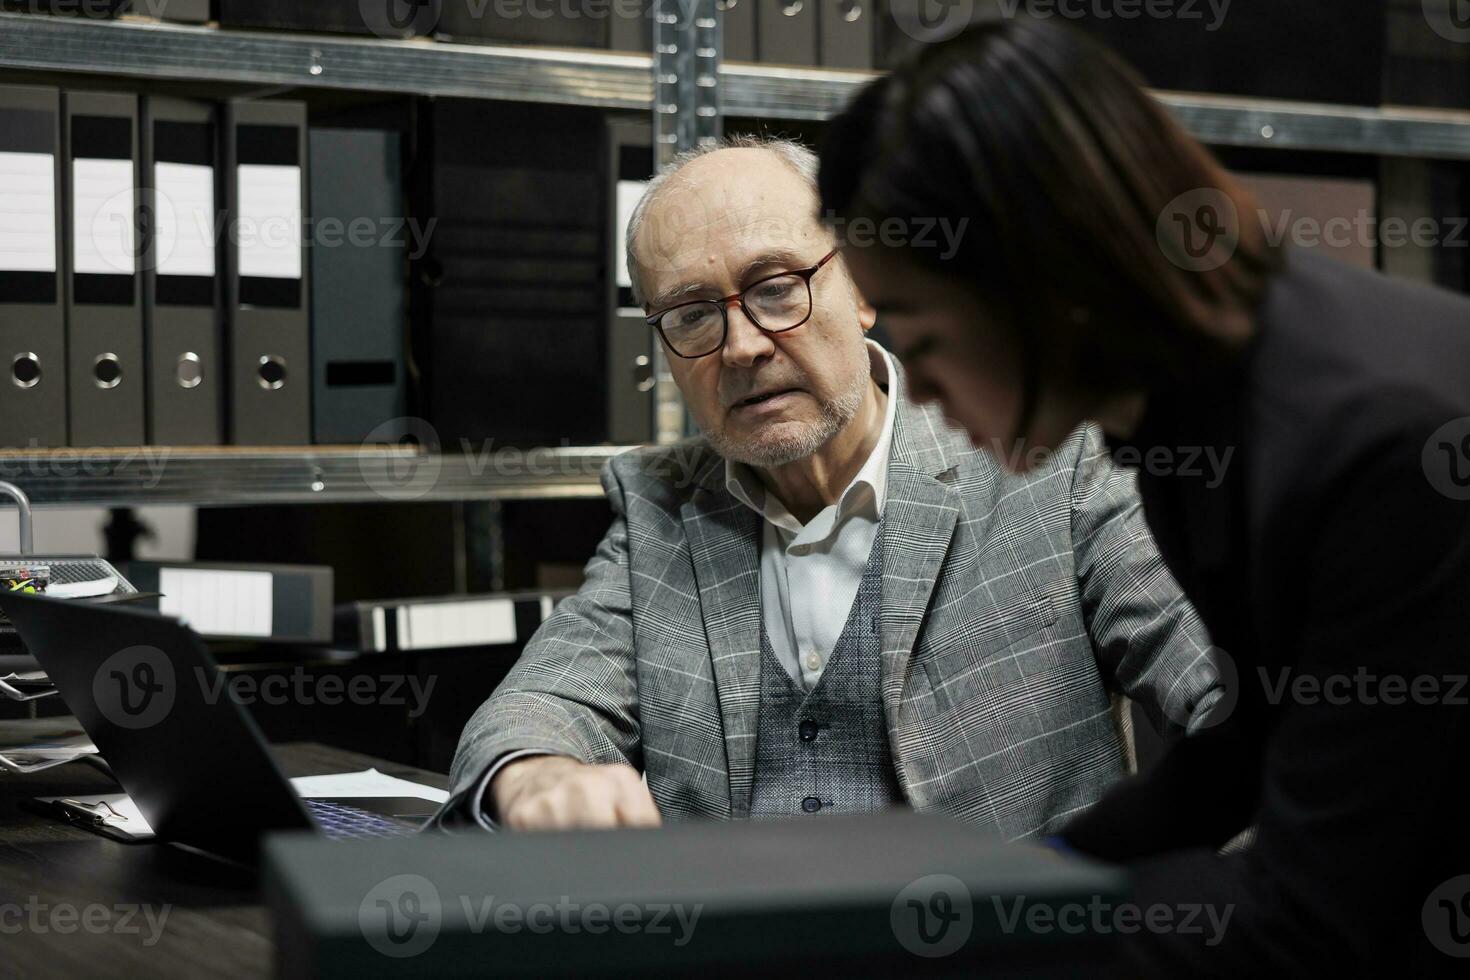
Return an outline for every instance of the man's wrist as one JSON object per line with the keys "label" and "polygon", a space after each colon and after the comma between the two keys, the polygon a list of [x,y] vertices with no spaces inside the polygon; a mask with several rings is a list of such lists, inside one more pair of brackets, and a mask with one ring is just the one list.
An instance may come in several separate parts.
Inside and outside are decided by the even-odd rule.
{"label": "man's wrist", "polygon": [[499,830],[498,815],[492,788],[495,778],[511,763],[524,759],[553,754],[541,750],[530,749],[512,751],[501,756],[487,769],[472,797],[474,814],[477,821],[485,830]]}

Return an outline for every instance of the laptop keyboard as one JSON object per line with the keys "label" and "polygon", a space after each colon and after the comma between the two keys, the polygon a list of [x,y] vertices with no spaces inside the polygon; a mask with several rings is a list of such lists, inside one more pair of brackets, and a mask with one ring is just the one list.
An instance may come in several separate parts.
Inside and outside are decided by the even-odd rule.
{"label": "laptop keyboard", "polygon": [[329,839],[360,839],[391,838],[415,833],[416,828],[403,823],[363,809],[319,799],[303,799],[311,817]]}

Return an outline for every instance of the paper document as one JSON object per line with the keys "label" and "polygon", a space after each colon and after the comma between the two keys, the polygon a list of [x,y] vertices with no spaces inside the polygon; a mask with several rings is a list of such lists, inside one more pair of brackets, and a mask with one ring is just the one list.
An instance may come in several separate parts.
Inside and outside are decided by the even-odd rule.
{"label": "paper document", "polygon": [[135,221],[133,161],[127,160],[77,158],[73,164],[73,245],[72,268],[75,273],[108,274],[132,274],[135,270]]}
{"label": "paper document", "polygon": [[[374,768],[359,772],[301,777],[290,780],[298,795],[307,799],[358,798],[418,798],[441,804],[449,798],[446,791],[383,774]],[[107,825],[126,832],[133,837],[151,836],[153,832],[134,802],[124,793],[66,797],[65,799],[96,809],[98,803],[105,803],[108,809],[97,808],[97,812],[104,817]],[[49,803],[61,798],[45,797],[39,799]]]}
{"label": "paper document", "polygon": [[23,719],[0,721],[0,768],[22,773],[35,772],[67,763],[86,755],[96,754],[97,749],[85,732],[70,718],[54,719]]}
{"label": "paper document", "polygon": [[207,636],[247,636],[270,637],[272,629],[273,599],[273,581],[271,572],[162,567],[159,571],[159,591],[164,594],[158,607],[163,614],[183,619],[196,631]]}
{"label": "paper document", "polygon": [[56,272],[56,235],[55,158],[51,153],[0,152],[0,272]]}

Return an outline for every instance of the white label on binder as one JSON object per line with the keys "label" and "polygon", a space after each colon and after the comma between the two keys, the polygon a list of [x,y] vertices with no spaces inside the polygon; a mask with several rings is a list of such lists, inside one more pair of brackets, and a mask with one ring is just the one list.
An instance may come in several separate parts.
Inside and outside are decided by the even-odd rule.
{"label": "white label on binder", "polygon": [[237,226],[234,231],[238,239],[238,271],[241,276],[299,280],[302,276],[302,224],[301,169],[297,166],[241,164],[237,166],[238,206]]}
{"label": "white label on binder", "polygon": [[159,571],[160,612],[183,619],[195,630],[203,635],[270,637],[273,610],[272,577],[271,572],[162,567]]}
{"label": "white label on binder", "polygon": [[627,267],[626,242],[626,232],[634,209],[641,198],[647,185],[647,181],[619,180],[616,186],[616,252],[615,273],[617,286],[630,288],[632,284]]}
{"label": "white label on binder", "polygon": [[214,168],[210,166],[157,161],[154,168],[155,208],[155,244],[156,270],[160,275],[214,276],[216,272]]}
{"label": "white label on binder", "polygon": [[399,606],[397,617],[399,650],[406,650],[514,643],[517,637],[513,599],[490,599],[428,603]]}
{"label": "white label on binder", "polygon": [[136,220],[133,161],[129,160],[80,158],[73,160],[73,271],[82,274],[133,274],[136,270]]}
{"label": "white label on binder", "polygon": [[0,271],[21,272],[56,272],[56,234],[55,157],[48,153],[12,152],[0,152]]}

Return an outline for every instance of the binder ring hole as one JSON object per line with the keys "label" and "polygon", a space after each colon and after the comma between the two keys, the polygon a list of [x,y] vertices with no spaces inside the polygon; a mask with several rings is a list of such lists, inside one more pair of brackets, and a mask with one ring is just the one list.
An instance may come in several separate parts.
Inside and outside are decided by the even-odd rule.
{"label": "binder ring hole", "polygon": [[187,352],[179,356],[176,368],[176,377],[178,385],[182,388],[189,389],[197,387],[203,380],[202,364],[198,354]]}
{"label": "binder ring hole", "polygon": [[260,358],[257,371],[259,385],[266,390],[277,390],[283,387],[286,382],[287,374],[286,364],[283,358],[273,355],[267,355]]}
{"label": "binder ring hole", "polygon": [[863,8],[861,0],[840,0],[839,5],[839,10],[844,21],[850,23],[855,22],[861,18],[863,12]]}
{"label": "binder ring hole", "polygon": [[27,389],[35,387],[41,381],[41,369],[38,355],[33,352],[26,352],[15,355],[12,366],[12,381],[18,388]]}
{"label": "binder ring hole", "polygon": [[110,353],[104,353],[96,358],[93,369],[94,373],[94,382],[100,389],[111,389],[117,387],[122,379],[122,369],[117,355]]}
{"label": "binder ring hole", "polygon": [[738,5],[738,0],[718,0],[717,7],[720,10],[729,10],[734,8]]}
{"label": "binder ring hole", "polygon": [[795,16],[800,13],[803,8],[803,0],[785,0],[781,6],[781,12],[784,16],[791,17]]}

